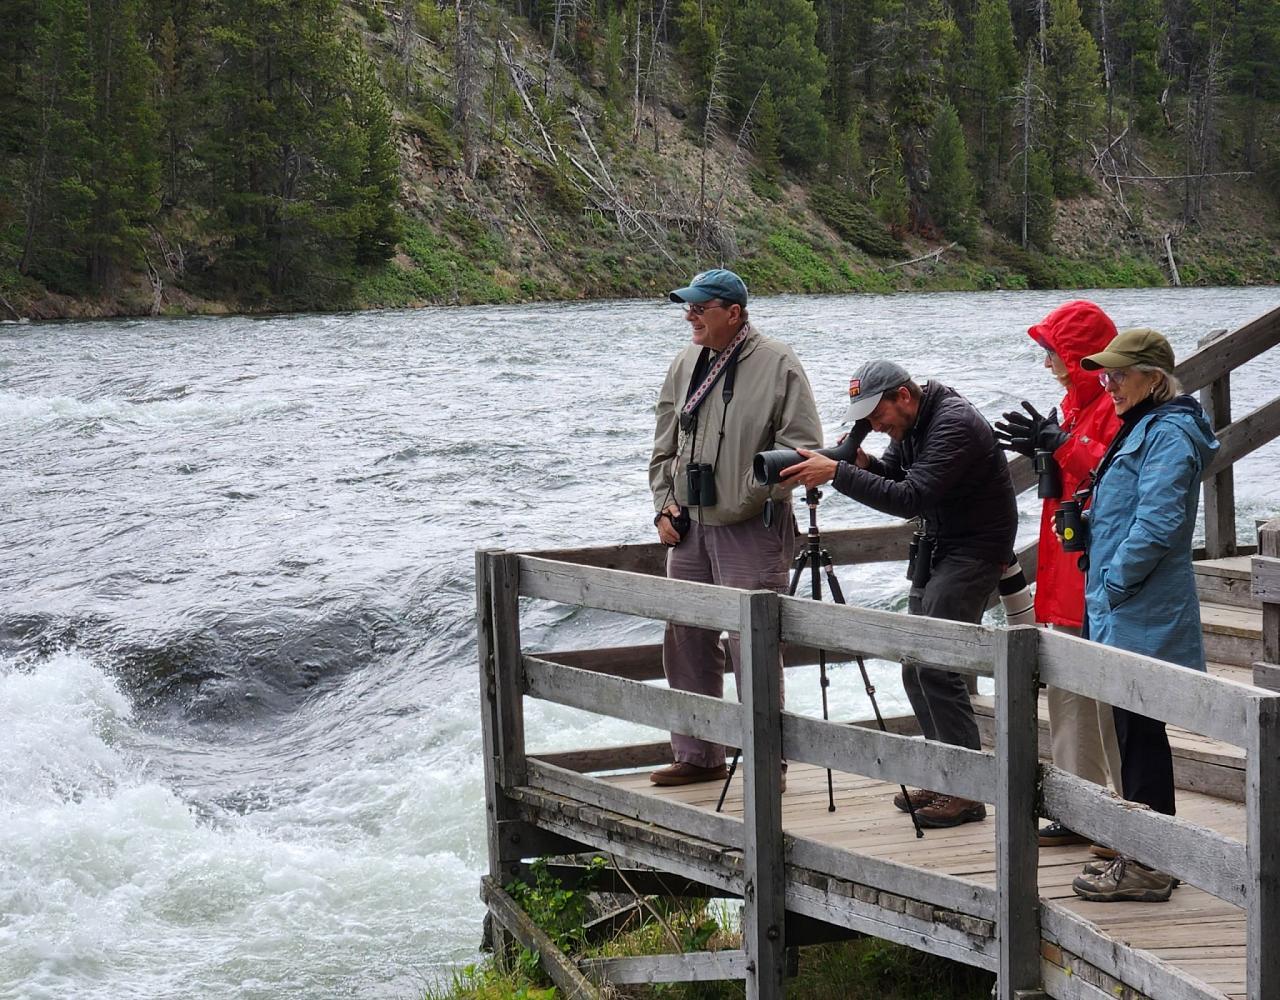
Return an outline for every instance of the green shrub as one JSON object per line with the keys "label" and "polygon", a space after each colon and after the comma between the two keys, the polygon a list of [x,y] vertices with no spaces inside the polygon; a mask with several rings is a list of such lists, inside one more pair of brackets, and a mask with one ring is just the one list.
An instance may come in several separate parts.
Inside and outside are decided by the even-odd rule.
{"label": "green shrub", "polygon": [[433,167],[449,166],[457,163],[459,159],[459,151],[442,112],[432,106],[427,106],[421,114],[407,111],[403,113],[399,123],[401,130],[413,136],[419,140]]}
{"label": "green shrub", "polygon": [[847,193],[831,186],[816,186],[810,189],[809,202],[811,208],[846,241],[873,256],[891,259],[900,253],[902,245],[874,216],[868,209]]}

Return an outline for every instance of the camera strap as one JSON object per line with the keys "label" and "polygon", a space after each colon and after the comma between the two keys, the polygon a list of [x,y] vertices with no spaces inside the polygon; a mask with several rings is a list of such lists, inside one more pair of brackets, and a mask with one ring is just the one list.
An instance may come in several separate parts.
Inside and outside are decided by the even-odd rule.
{"label": "camera strap", "polygon": [[726,376],[722,394],[726,405],[732,399],[737,359],[749,332],[749,325],[744,324],[735,337],[717,357],[714,362],[710,362],[711,351],[707,348],[703,348],[694,369],[686,395],[686,400],[680,414],[680,426],[687,431],[694,421],[697,410],[721,376]]}

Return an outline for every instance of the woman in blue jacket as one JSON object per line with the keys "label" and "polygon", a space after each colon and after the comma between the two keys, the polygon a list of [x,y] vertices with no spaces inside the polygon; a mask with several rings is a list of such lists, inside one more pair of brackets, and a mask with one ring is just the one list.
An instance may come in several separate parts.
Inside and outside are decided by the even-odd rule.
{"label": "woman in blue jacket", "polygon": [[[1191,554],[1202,474],[1218,445],[1200,404],[1183,393],[1173,373],[1175,356],[1166,338],[1151,329],[1123,330],[1102,352],[1082,358],[1081,367],[1098,371],[1122,425],[1097,470],[1091,504],[1085,598],[1087,635],[1092,640],[1202,671],[1206,669],[1200,618]],[[1120,748],[1123,796],[1170,816],[1175,812],[1172,758],[1164,723],[1116,707],[1113,714]],[[1091,864],[1072,882],[1076,894],[1095,901],[1165,901],[1177,884],[1174,878],[1120,855],[1105,866]]]}

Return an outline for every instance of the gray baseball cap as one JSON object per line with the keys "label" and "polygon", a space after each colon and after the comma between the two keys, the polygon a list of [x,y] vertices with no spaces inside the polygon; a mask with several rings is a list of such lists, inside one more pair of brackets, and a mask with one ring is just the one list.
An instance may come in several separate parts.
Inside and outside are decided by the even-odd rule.
{"label": "gray baseball cap", "polygon": [[849,424],[868,417],[887,391],[895,390],[911,381],[909,373],[898,364],[884,360],[875,360],[864,363],[857,369],[849,384],[849,405],[844,415],[843,423]]}

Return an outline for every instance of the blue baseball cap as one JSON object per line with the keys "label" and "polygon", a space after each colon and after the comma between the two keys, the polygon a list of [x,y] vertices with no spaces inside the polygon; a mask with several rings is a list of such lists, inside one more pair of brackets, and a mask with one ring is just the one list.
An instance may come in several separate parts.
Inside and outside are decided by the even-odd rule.
{"label": "blue baseball cap", "polygon": [[695,275],[688,286],[671,291],[668,296],[672,302],[691,303],[703,303],[716,299],[746,307],[748,295],[746,284],[737,274],[729,270],[716,268],[708,270]]}

